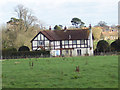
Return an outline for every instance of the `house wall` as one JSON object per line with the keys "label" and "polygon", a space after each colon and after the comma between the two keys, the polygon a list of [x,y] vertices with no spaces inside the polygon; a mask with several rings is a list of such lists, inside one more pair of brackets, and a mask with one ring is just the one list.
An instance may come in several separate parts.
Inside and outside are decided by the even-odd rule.
{"label": "house wall", "polygon": [[[62,55],[67,56],[81,56],[79,55],[84,56],[86,54],[93,55],[93,47],[91,43],[92,42],[93,44],[93,41],[89,40],[92,38],[90,37],[89,36],[88,40],[70,40],[54,41],[49,41],[45,36],[40,33],[32,42],[32,50],[40,50],[42,49],[38,46],[42,46],[45,50],[50,50],[51,57],[52,56],[60,56],[60,48],[62,48]],[[92,46],[92,49],[89,48]]]}
{"label": "house wall", "polygon": [[[84,56],[88,54],[91,55],[91,52],[89,48],[75,48],[77,49],[73,49],[69,50],[71,49],[66,50],[62,50],[62,55],[65,56]],[[60,50],[51,50],[50,52],[51,56],[60,56]],[[81,54],[78,54],[77,50],[81,50]],[[72,55],[71,53],[72,51]]]}
{"label": "house wall", "polygon": [[[94,53],[93,53],[93,37],[92,37],[92,29],[91,28],[89,29],[90,30],[90,33],[89,33],[89,39],[90,41],[88,42],[88,45],[89,45],[88,52],[91,57]],[[91,27],[91,26],[90,26]]]}
{"label": "house wall", "polygon": [[38,46],[42,46],[44,49],[49,50],[50,49],[49,46],[50,42],[44,35],[40,34],[32,41],[32,50],[38,50],[42,49]]}

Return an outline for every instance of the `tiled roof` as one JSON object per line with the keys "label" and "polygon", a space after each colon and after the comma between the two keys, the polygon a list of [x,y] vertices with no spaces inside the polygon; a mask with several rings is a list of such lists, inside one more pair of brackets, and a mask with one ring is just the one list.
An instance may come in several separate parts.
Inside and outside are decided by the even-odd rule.
{"label": "tiled roof", "polygon": [[40,31],[32,40],[32,42],[35,38],[36,37],[41,33],[46,36],[49,40],[75,40],[84,39],[88,39],[89,35],[89,29],[81,29],[83,30],[80,29],[78,30],[48,30]]}

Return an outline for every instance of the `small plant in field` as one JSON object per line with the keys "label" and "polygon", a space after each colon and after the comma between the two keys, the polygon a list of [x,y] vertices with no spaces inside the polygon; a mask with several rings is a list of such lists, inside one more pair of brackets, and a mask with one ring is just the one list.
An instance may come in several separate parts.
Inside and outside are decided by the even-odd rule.
{"label": "small plant in field", "polygon": [[62,70],[61,74],[63,75],[64,74]]}
{"label": "small plant in field", "polygon": [[88,65],[88,61],[86,59],[85,65]]}
{"label": "small plant in field", "polygon": [[11,85],[15,85],[15,83],[11,81],[10,83]]}
{"label": "small plant in field", "polygon": [[76,75],[76,74],[72,76],[71,79],[76,79],[80,78],[80,75]]}
{"label": "small plant in field", "polygon": [[29,65],[31,69],[32,69],[34,65],[33,61],[31,61],[33,62],[29,61]]}
{"label": "small plant in field", "polygon": [[15,65],[21,63],[19,62],[14,62]]}
{"label": "small plant in field", "polygon": [[62,60],[68,60],[63,54],[62,56]]}
{"label": "small plant in field", "polygon": [[77,72],[81,71],[79,69],[79,65],[78,67],[77,65],[75,71]]}
{"label": "small plant in field", "polygon": [[37,57],[36,60],[37,61],[38,61]]}
{"label": "small plant in field", "polygon": [[64,74],[64,76],[68,76],[68,74]]}
{"label": "small plant in field", "polygon": [[50,63],[50,60],[46,59],[46,62],[49,63]]}
{"label": "small plant in field", "polygon": [[64,57],[61,58],[64,60],[66,60],[66,58]]}
{"label": "small plant in field", "polygon": [[73,57],[72,58],[73,63],[75,61]]}

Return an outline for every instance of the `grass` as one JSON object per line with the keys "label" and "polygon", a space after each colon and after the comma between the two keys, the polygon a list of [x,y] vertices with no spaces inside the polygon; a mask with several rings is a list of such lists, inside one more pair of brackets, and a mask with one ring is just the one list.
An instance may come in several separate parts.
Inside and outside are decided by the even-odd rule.
{"label": "grass", "polygon": [[[26,59],[7,60],[3,61],[2,66],[3,71],[2,77],[3,81],[3,88],[117,88],[118,86],[118,56],[92,56],[90,57],[77,57],[59,58],[52,58]],[[79,66],[80,72],[75,72],[76,65],[77,66]],[[30,65],[29,67],[30,62],[33,62],[33,69]],[[15,63],[18,62],[20,63]]]}

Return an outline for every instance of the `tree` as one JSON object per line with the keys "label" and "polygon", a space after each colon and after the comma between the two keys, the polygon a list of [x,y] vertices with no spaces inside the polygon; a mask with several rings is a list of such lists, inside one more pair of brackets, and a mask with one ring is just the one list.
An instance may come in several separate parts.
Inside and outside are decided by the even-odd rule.
{"label": "tree", "polygon": [[85,23],[80,20],[82,19],[76,18],[72,18],[71,22],[73,26],[76,26],[74,27],[79,28],[80,26],[80,28],[84,26]]}
{"label": "tree", "polygon": [[97,52],[109,52],[110,48],[109,47],[109,43],[108,42],[104,40],[100,40],[97,44]]}
{"label": "tree", "polygon": [[92,29],[93,35],[95,40],[100,40],[102,29],[99,27],[93,27]]}
{"label": "tree", "polygon": [[104,21],[100,21],[97,26],[101,26],[102,27],[107,26],[107,23]]}
{"label": "tree", "polygon": [[59,25],[61,28],[62,30],[63,26],[61,25]]}
{"label": "tree", "polygon": [[[7,23],[8,28],[7,26],[7,28],[8,30],[17,31],[20,26],[20,22],[22,22],[22,20],[23,19],[19,19],[12,17]],[[22,23],[22,24],[23,24],[24,23]]]}
{"label": "tree", "polygon": [[[35,21],[29,17],[29,20],[28,18],[26,19],[25,20],[25,15],[27,15],[26,17],[31,16],[28,14],[23,15],[25,14],[22,12],[27,10],[23,8],[25,6],[21,6],[18,5],[17,9],[16,7],[16,13],[18,9],[18,18],[13,17],[7,22],[7,26],[5,25],[2,27],[1,25],[0,28],[2,32],[2,48],[9,48],[13,47],[17,49],[19,49],[20,46],[28,46],[31,50],[30,46],[31,47],[30,41],[36,34],[37,33],[41,30],[40,28],[40,24],[43,22],[39,22]],[[25,25],[25,21],[27,22]],[[32,17],[32,14],[31,15]]]}
{"label": "tree", "polygon": [[57,25],[55,25],[54,30],[61,30],[61,27]]}
{"label": "tree", "polygon": [[[25,30],[26,32],[28,30],[30,26],[34,25],[37,21],[38,19],[34,16],[32,14],[30,10],[22,5],[18,5],[15,9],[15,13],[16,11],[18,18],[22,21],[19,21],[20,25],[20,30],[23,29],[24,26]],[[23,25],[22,26],[22,24],[23,24]]]}
{"label": "tree", "polygon": [[16,39],[17,35],[17,32],[15,31],[9,30],[8,31],[6,26],[2,26],[1,28],[2,34],[2,48],[8,48],[16,46],[14,44],[14,43]]}
{"label": "tree", "polygon": [[110,46],[111,47],[111,51],[115,51],[120,52],[120,40],[115,40],[117,41],[112,42]]}

